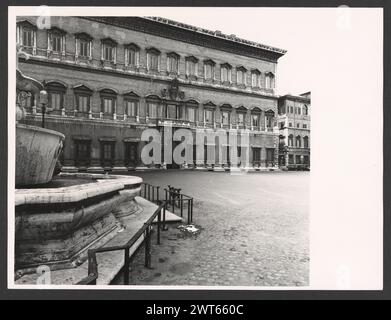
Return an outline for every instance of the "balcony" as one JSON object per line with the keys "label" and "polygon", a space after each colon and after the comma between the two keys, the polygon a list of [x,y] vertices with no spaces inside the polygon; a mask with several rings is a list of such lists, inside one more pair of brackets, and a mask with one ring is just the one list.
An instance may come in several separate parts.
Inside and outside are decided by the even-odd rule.
{"label": "balcony", "polygon": [[156,119],[157,121],[157,125],[160,126],[164,126],[183,127],[188,127],[188,128],[195,124],[192,122],[188,120],[177,119],[163,118],[159,118],[161,119]]}

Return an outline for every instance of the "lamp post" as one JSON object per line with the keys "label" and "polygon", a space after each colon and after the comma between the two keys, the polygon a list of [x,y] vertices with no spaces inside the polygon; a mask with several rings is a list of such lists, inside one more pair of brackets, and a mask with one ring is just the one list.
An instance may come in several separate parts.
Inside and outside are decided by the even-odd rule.
{"label": "lamp post", "polygon": [[46,91],[45,90],[41,90],[40,93],[40,100],[42,112],[42,118],[41,127],[44,128],[45,128],[45,120],[46,106],[48,103],[48,96]]}

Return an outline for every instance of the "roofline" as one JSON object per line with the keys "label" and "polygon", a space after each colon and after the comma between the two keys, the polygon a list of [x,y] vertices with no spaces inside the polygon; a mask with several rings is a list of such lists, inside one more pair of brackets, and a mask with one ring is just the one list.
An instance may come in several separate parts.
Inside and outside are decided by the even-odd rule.
{"label": "roofline", "polygon": [[[288,51],[281,49],[239,38],[233,35],[229,36],[222,33],[205,29],[158,17],[151,17],[131,16],[127,17],[119,16],[84,16],[79,18],[97,22],[144,33],[197,45],[208,47],[214,49],[238,54],[261,60],[277,63],[277,60]],[[193,33],[194,37],[188,37],[189,33]]]}
{"label": "roofline", "polygon": [[306,102],[309,102],[310,104],[311,99],[303,96],[301,95],[294,95],[290,94],[286,94],[278,97],[279,101],[281,98],[281,100],[286,99],[296,100],[296,101],[298,100]]}
{"label": "roofline", "polygon": [[169,25],[199,33],[218,38],[221,38],[226,40],[240,43],[249,46],[254,47],[273,52],[283,55],[287,52],[287,50],[252,41],[246,39],[240,38],[235,35],[228,35],[223,33],[219,31],[214,31],[207,29],[175,21],[170,19],[159,17],[142,17],[145,19],[153,20],[153,21]]}

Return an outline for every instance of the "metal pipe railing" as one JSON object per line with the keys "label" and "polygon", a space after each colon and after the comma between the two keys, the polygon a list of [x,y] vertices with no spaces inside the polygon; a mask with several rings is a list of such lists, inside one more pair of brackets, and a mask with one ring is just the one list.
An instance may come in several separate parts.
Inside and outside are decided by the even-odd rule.
{"label": "metal pipe railing", "polygon": [[193,221],[193,198],[184,194],[181,193],[181,189],[177,188],[175,188],[169,185],[168,189],[164,189],[165,191],[165,202],[168,210],[169,206],[173,213],[175,213],[175,208],[179,209],[180,215],[183,219],[184,210],[186,209],[186,204],[187,206],[187,220],[190,225]]}
{"label": "metal pipe railing", "polygon": [[152,223],[157,218],[157,244],[161,244],[160,233],[160,228],[165,227],[165,211],[166,203],[162,200],[154,213],[143,226],[126,244],[118,246],[104,247],[88,250],[88,276],[76,284],[81,285],[96,285],[99,273],[98,272],[97,254],[100,253],[118,251],[124,251],[124,284],[128,286],[130,273],[129,269],[131,256],[130,255],[130,249],[142,235],[144,235],[145,251],[145,265],[147,268],[151,268],[151,259],[152,255],[151,250],[152,246],[151,245]]}
{"label": "metal pipe railing", "polygon": [[167,230],[166,223],[166,210],[170,207],[174,214],[175,208],[179,208],[181,216],[182,218],[185,208],[185,202],[187,205],[187,217],[189,225],[193,220],[193,198],[181,193],[181,189],[169,186],[164,189],[165,193],[165,201],[159,201],[159,195],[160,187],[143,182],[140,190],[140,195],[152,202],[156,202],[158,207],[153,214],[143,226],[126,244],[118,246],[104,247],[88,250],[88,276],[77,283],[79,285],[96,285],[97,280],[99,275],[98,270],[97,254],[107,252],[120,251],[124,251],[124,265],[123,267],[124,281],[125,286],[129,284],[130,270],[130,262],[131,258],[130,253],[130,249],[140,237],[144,235],[145,261],[145,267],[151,268],[152,260],[151,244],[152,224],[157,217],[157,244],[161,245],[161,230]]}
{"label": "metal pipe railing", "polygon": [[152,202],[157,203],[160,201],[160,195],[159,197],[160,190],[160,186],[155,186],[148,183],[142,182],[140,190],[140,197],[142,197]]}

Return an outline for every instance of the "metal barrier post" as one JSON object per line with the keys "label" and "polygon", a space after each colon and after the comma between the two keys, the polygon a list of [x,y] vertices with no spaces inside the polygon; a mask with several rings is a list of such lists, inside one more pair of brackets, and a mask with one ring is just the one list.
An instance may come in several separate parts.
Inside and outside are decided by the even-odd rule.
{"label": "metal barrier post", "polygon": [[163,226],[162,230],[166,231],[169,229],[166,226],[166,210],[167,202],[165,202],[163,209]]}
{"label": "metal barrier post", "polygon": [[191,200],[189,199],[187,199],[188,207],[187,214],[188,212],[188,218],[187,216],[188,224],[192,223],[191,222],[191,210],[190,212],[191,206],[190,207]]}
{"label": "metal barrier post", "polygon": [[170,191],[171,197],[172,213],[175,213],[175,191],[173,191],[172,195]]}
{"label": "metal barrier post", "polygon": [[125,248],[124,253],[124,285],[129,285],[130,267],[130,259],[129,254],[130,256],[130,252],[129,248]]}
{"label": "metal barrier post", "polygon": [[180,212],[182,218],[183,216],[183,196],[181,193],[180,198]]}
{"label": "metal barrier post", "polygon": [[193,198],[191,198],[191,209],[190,213],[191,211],[190,218],[192,224],[193,221]]}
{"label": "metal barrier post", "polygon": [[151,268],[151,232],[150,227],[149,225],[146,229],[145,240],[145,267],[150,268]]}
{"label": "metal barrier post", "polygon": [[[161,215],[162,209],[160,209],[158,215],[157,231],[157,244],[160,245],[161,243],[160,238],[161,222]],[[157,204],[160,206],[160,203]]]}

